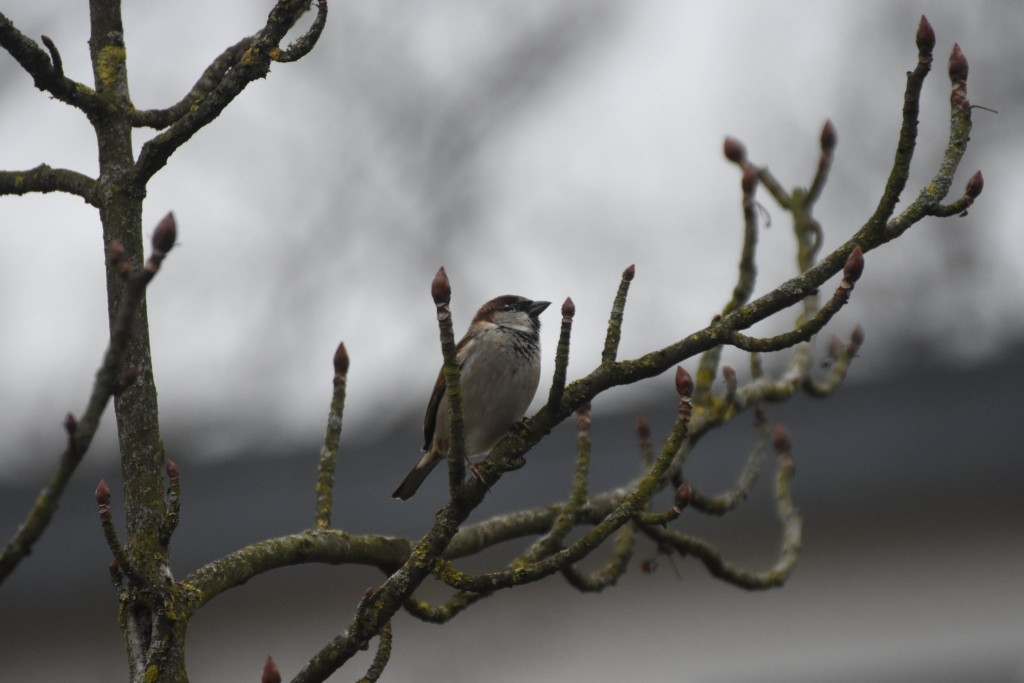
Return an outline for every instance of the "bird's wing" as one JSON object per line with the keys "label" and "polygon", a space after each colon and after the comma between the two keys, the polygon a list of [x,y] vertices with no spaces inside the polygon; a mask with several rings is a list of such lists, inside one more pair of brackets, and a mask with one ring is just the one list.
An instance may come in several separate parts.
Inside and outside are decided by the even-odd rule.
{"label": "bird's wing", "polygon": [[428,405],[424,419],[424,443],[423,450],[426,451],[430,449],[436,427],[437,415],[440,403],[445,393],[446,387],[444,376],[443,367],[439,374]]}
{"label": "bird's wing", "polygon": [[[424,442],[423,451],[430,450],[436,428],[440,403],[445,394],[446,385],[443,368],[439,372],[424,418]],[[474,340],[472,335],[468,334],[461,339],[456,348],[456,357],[459,364],[460,370],[464,367],[466,355]]]}

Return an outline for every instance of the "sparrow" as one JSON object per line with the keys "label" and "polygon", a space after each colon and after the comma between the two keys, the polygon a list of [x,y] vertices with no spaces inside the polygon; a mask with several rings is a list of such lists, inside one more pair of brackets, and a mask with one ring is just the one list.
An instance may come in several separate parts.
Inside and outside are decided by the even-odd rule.
{"label": "sparrow", "polygon": [[[463,404],[465,446],[466,456],[487,453],[524,414],[533,398],[539,383],[540,367],[539,315],[551,304],[546,301],[533,301],[520,296],[504,295],[490,300],[478,310],[467,331],[456,347]],[[391,495],[395,499],[406,500],[413,495],[433,468],[447,457],[449,446],[449,413],[443,367],[434,386],[424,419],[424,454]]]}

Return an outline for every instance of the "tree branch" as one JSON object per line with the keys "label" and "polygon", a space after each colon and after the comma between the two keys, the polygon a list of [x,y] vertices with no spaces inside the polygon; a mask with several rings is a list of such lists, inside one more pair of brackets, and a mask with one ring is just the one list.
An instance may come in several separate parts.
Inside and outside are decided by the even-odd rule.
{"label": "tree branch", "polygon": [[[202,128],[216,118],[241,92],[252,81],[265,77],[273,60],[281,55],[280,43],[299,18],[308,8],[308,0],[279,0],[270,13],[264,27],[247,41],[243,39],[235,47],[245,46],[241,55],[236,61],[227,51],[207,70],[208,74],[220,77],[216,85],[208,90],[202,80],[189,92],[190,104],[186,111],[180,114],[184,100],[166,113],[155,113],[136,116],[133,120],[134,125],[165,124],[168,128],[142,146],[135,167],[138,180],[143,184],[165,165],[172,154]],[[326,19],[326,2],[319,2],[318,7],[318,22]],[[311,42],[302,54],[312,49],[320,32],[308,38]]]}
{"label": "tree branch", "polygon": [[916,38],[918,50],[918,64],[912,72],[908,72],[903,108],[902,123],[893,165],[878,205],[868,224],[881,225],[891,216],[909,177],[910,166],[914,153],[918,130],[919,99],[924,80],[931,68],[932,56],[935,40],[934,32],[926,18],[922,15]]}
{"label": "tree branch", "polygon": [[378,567],[385,571],[390,571],[399,566],[410,557],[411,543],[405,539],[375,535],[351,535],[341,531],[326,529],[311,529],[296,534],[265,540],[243,548],[207,564],[193,572],[179,582],[188,597],[188,614],[194,614],[209,601],[228,590],[242,585],[255,576],[280,567],[309,563],[321,563],[335,565],[352,564]]}
{"label": "tree branch", "polygon": [[100,112],[105,105],[93,90],[82,84],[64,76],[59,53],[53,41],[44,36],[42,39],[48,48],[48,52],[41,49],[37,43],[20,32],[6,15],[0,12],[0,44],[22,67],[33,79],[35,87],[52,95],[57,99],[90,115]]}
{"label": "tree branch", "polygon": [[131,122],[134,127],[148,127],[156,129],[163,129],[180,119],[194,107],[199,105],[207,95],[217,88],[230,70],[234,68],[251,44],[253,39],[250,35],[228,47],[207,67],[188,93],[178,102],[170,107],[163,109],[137,110],[132,112]]}
{"label": "tree branch", "polygon": [[640,530],[657,542],[660,548],[674,550],[683,556],[690,555],[697,557],[714,576],[734,585],[751,590],[757,590],[779,587],[785,583],[794,568],[800,552],[802,543],[802,518],[792,500],[791,481],[794,471],[788,435],[778,426],[773,440],[778,456],[778,466],[774,491],[777,515],[782,525],[782,539],[778,561],[772,568],[765,572],[754,572],[741,568],[726,561],[719,550],[704,540],[655,526],[642,526]]}
{"label": "tree branch", "polygon": [[156,274],[168,248],[158,254],[156,249],[146,265],[132,273],[130,262],[119,243],[109,245],[107,256],[109,266],[121,272],[126,279],[125,293],[120,303],[103,361],[97,373],[86,409],[80,421],[69,414],[64,423],[68,436],[67,446],[47,487],[43,489],[24,522],[0,554],[0,584],[13,571],[23,558],[31,552],[32,547],[48,526],[59,505],[60,498],[69,480],[90,446],[100,423],[100,419],[110,399],[138,377],[138,372],[125,372],[122,360],[132,335],[132,324],[136,311],[143,301],[146,288]]}
{"label": "tree branch", "polygon": [[59,168],[55,169],[45,164],[41,164],[35,168],[24,171],[0,171],[0,195],[22,195],[34,192],[45,193],[60,191],[79,196],[87,203],[93,206],[99,206],[96,194],[97,183],[93,178],[71,170]]}
{"label": "tree branch", "polygon": [[341,435],[349,359],[345,346],[342,342],[337,348],[333,360],[334,371],[332,399],[329,413],[324,445],[321,452],[316,489],[317,498],[315,524],[318,529],[330,528],[333,500],[334,478],[337,455]]}

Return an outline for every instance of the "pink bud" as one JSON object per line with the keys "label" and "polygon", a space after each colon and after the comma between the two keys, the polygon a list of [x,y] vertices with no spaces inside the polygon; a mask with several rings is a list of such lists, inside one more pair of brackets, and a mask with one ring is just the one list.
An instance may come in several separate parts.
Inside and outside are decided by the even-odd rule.
{"label": "pink bud", "polygon": [[636,418],[637,432],[641,440],[648,441],[651,435],[649,424],[643,416],[639,416]]}
{"label": "pink bud", "polygon": [[828,348],[829,356],[834,359],[837,359],[843,354],[844,346],[838,335],[834,334],[830,338]]}
{"label": "pink bud", "polygon": [[737,378],[736,371],[729,365],[722,365],[722,373],[726,388],[727,393],[731,394],[735,393],[737,386]]}
{"label": "pink bud", "polygon": [[693,490],[689,482],[684,480],[682,484],[677,489],[674,500],[673,508],[677,513],[680,512],[688,506],[692,500],[693,494]]}
{"label": "pink bud", "polygon": [[111,493],[109,488],[105,481],[101,479],[95,491],[95,499],[98,505],[108,505],[110,501]]}
{"label": "pink bud", "polygon": [[828,152],[833,151],[837,143],[837,136],[835,128],[831,121],[827,120],[821,132],[820,144],[823,151]]}
{"label": "pink bud", "polygon": [[967,80],[968,74],[968,63],[959,45],[955,43],[950,57],[948,66],[950,79],[954,82],[963,82]]}
{"label": "pink bud", "polygon": [[431,295],[436,305],[446,305],[450,303],[451,293],[450,283],[443,265],[437,272],[431,284]]}
{"label": "pink bud", "polygon": [[746,158],[746,153],[744,145],[736,139],[731,137],[726,137],[723,147],[724,154],[728,160],[738,164],[743,163]]}
{"label": "pink bud", "polygon": [[781,423],[777,422],[774,426],[772,439],[774,449],[779,453],[787,453],[791,451],[792,447],[791,439],[789,433]]}
{"label": "pink bud", "polygon": [[685,399],[691,398],[694,390],[694,383],[692,377],[688,371],[681,366],[677,366],[675,381],[676,389],[680,396]]}
{"label": "pink bud", "polygon": [[966,196],[973,200],[977,198],[982,192],[984,185],[984,180],[981,171],[977,171],[970,179],[967,184],[965,191]]}
{"label": "pink bud", "polygon": [[268,656],[264,664],[261,681],[261,683],[281,683],[282,678],[277,666],[271,656]]}
{"label": "pink bud", "polygon": [[916,41],[919,52],[924,55],[931,55],[936,39],[934,31],[926,17],[922,15],[916,35]]}
{"label": "pink bud", "polygon": [[349,368],[349,357],[344,343],[343,342],[338,345],[333,358],[333,364],[335,375],[342,376],[342,377],[346,376]]}
{"label": "pink bud", "polygon": [[176,241],[177,236],[175,219],[170,211],[160,222],[154,231],[152,239],[152,246],[155,252],[166,254],[172,249]]}
{"label": "pink bud", "polygon": [[851,334],[851,343],[855,348],[859,348],[863,344],[865,337],[864,331],[861,325],[856,325],[854,329]]}
{"label": "pink bud", "polygon": [[635,264],[632,264],[624,270],[622,275],[622,279],[627,282],[631,282],[635,275]]}
{"label": "pink bud", "polygon": [[844,280],[850,283],[855,283],[860,277],[864,268],[864,258],[860,245],[855,245],[848,257],[844,267]]}
{"label": "pink bud", "polygon": [[561,311],[563,318],[572,319],[576,312],[574,303],[571,298],[567,297],[565,301],[562,306]]}

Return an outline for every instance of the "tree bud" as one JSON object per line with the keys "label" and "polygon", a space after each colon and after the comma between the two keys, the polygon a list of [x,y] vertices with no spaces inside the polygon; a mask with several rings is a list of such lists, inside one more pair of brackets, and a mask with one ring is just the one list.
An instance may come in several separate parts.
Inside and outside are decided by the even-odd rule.
{"label": "tree bud", "polygon": [[677,366],[675,381],[676,390],[682,398],[687,399],[691,398],[694,390],[694,383],[692,377],[688,371],[681,366]]}
{"label": "tree bud", "polygon": [[828,351],[830,358],[837,359],[842,355],[844,348],[844,344],[837,334],[833,334],[830,338],[828,346]]}
{"label": "tree bud", "polygon": [[571,320],[574,316],[576,311],[574,303],[570,297],[567,297],[562,306],[561,311],[563,318]]}
{"label": "tree bud", "polygon": [[824,152],[829,152],[833,151],[837,143],[837,136],[835,128],[831,121],[827,120],[822,129],[820,140],[821,147]]}
{"label": "tree bud", "polygon": [[347,351],[343,342],[338,345],[333,358],[333,366],[335,375],[343,377],[346,376],[349,368],[349,357]]}
{"label": "tree bud", "polygon": [[789,453],[792,448],[791,438],[785,427],[781,423],[776,422],[773,428],[773,433],[772,438],[773,448],[779,453]]}
{"label": "tree bud", "polygon": [[965,194],[972,200],[977,198],[982,192],[984,185],[984,180],[981,171],[977,171],[970,179],[966,185]]}
{"label": "tree bud", "polygon": [[159,223],[154,231],[152,238],[152,246],[154,251],[163,254],[168,253],[173,247],[176,241],[177,235],[175,219],[174,220],[173,213],[169,212],[165,216]]}
{"label": "tree bud", "polygon": [[727,393],[731,395],[735,393],[737,388],[737,377],[735,369],[729,365],[723,365],[721,369],[726,388]]}
{"label": "tree bud", "polygon": [[437,272],[431,284],[431,295],[436,305],[446,305],[450,303],[451,293],[450,283],[443,265]]}
{"label": "tree bud", "polygon": [[692,500],[693,494],[692,488],[688,481],[684,481],[677,489],[674,500],[673,509],[677,514],[688,506]]}
{"label": "tree bud", "polygon": [[95,491],[95,500],[99,506],[109,505],[111,493],[106,481],[101,479]]}
{"label": "tree bud", "polygon": [[734,163],[740,164],[744,162],[746,158],[746,153],[744,145],[736,139],[731,137],[726,137],[723,146],[724,156],[730,161]]}
{"label": "tree bud", "polygon": [[920,54],[925,55],[931,55],[936,39],[934,31],[926,17],[922,15],[916,35],[916,42]]}
{"label": "tree bud", "polygon": [[852,284],[856,282],[860,277],[864,268],[864,258],[860,245],[856,245],[849,255],[845,264],[843,274],[844,280]]}
{"label": "tree bud", "polygon": [[643,416],[639,416],[636,418],[637,432],[641,440],[646,441],[650,439],[651,433],[649,424]]}
{"label": "tree bud", "polygon": [[968,63],[959,45],[955,43],[949,61],[949,75],[952,82],[963,82],[967,80],[968,74]]}
{"label": "tree bud", "polygon": [[265,661],[262,674],[261,683],[281,683],[282,678],[277,666],[271,656],[268,656]]}
{"label": "tree bud", "polygon": [[861,325],[856,325],[854,329],[851,334],[851,345],[856,349],[860,347],[863,344],[865,336],[864,331]]}

